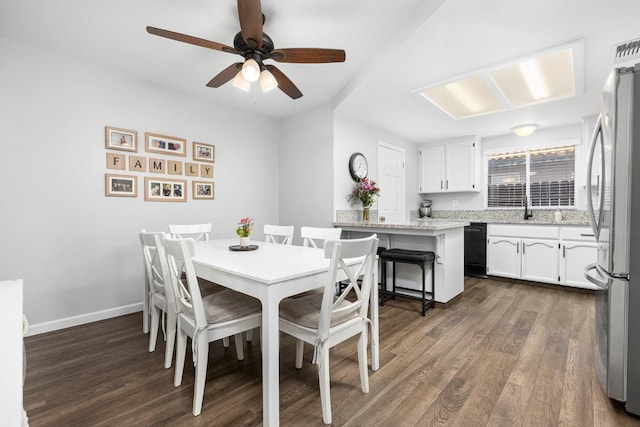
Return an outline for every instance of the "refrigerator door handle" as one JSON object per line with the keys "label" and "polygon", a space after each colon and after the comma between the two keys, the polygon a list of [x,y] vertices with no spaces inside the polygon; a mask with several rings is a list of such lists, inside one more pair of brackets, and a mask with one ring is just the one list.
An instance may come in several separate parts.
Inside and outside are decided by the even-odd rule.
{"label": "refrigerator door handle", "polygon": [[[598,218],[596,219],[593,207],[593,198],[590,187],[595,150],[598,136],[602,139],[602,114],[600,114],[597,120],[592,138],[587,167],[587,181],[588,185],[587,198],[587,205],[591,227],[594,233],[596,240],[599,238],[602,213],[602,206],[599,207]],[[598,179],[597,182],[597,188],[596,190],[598,195],[603,194],[604,182],[604,164],[601,172],[602,176],[602,180]]]}
{"label": "refrigerator door handle", "polygon": [[[584,275],[587,280],[602,289],[607,289],[608,284],[608,280],[602,277],[597,269],[597,264],[593,263],[585,267],[584,271]],[[595,275],[593,275],[589,272],[594,271]]]}

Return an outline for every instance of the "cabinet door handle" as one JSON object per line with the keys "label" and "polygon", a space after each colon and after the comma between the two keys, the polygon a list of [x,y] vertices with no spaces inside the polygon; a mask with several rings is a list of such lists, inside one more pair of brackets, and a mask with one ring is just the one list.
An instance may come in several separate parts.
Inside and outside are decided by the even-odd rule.
{"label": "cabinet door handle", "polygon": [[446,180],[446,188],[448,191],[448,180]]}
{"label": "cabinet door handle", "polygon": [[443,180],[441,180],[441,190],[444,189],[443,184]]}
{"label": "cabinet door handle", "polygon": [[566,247],[567,246],[563,245],[563,258],[566,258]]}
{"label": "cabinet door handle", "polygon": [[579,234],[583,237],[595,237],[594,234],[583,233]]}
{"label": "cabinet door handle", "polygon": [[517,242],[517,253],[521,252],[519,250],[519,242]]}
{"label": "cabinet door handle", "polygon": [[522,242],[522,253],[524,256],[525,252],[525,244],[526,243]]}

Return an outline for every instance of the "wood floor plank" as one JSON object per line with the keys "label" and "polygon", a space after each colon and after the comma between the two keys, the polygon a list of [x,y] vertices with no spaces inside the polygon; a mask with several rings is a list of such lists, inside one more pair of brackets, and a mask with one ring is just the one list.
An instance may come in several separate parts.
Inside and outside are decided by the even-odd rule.
{"label": "wood floor plank", "polygon": [[[424,317],[420,316],[415,302],[398,298],[380,307],[381,369],[375,372],[369,371],[370,393],[361,392],[355,340],[348,340],[330,351],[333,425],[340,426],[533,426],[640,427],[640,418],[623,412],[625,406],[606,397],[595,376],[593,356],[594,295],[516,281],[465,279],[466,292],[449,304],[439,304]],[[24,402],[31,426],[262,426],[262,381],[259,337],[245,344],[245,361],[237,361],[233,344],[225,349],[220,342],[211,343],[202,414],[195,418],[192,413],[194,371],[189,347],[182,386],[173,387],[173,369],[163,369],[164,345],[161,332],[155,353],[147,352],[148,336],[141,332],[141,313],[134,314],[26,338],[27,362]],[[317,370],[310,362],[313,348],[306,346],[303,369],[294,369],[295,340],[281,333],[280,360],[280,412],[282,426],[322,426]]]}

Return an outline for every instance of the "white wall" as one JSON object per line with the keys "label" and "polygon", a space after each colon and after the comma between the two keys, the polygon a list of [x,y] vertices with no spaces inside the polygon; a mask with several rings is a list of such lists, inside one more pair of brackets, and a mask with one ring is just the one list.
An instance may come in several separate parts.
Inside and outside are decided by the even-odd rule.
{"label": "white wall", "polygon": [[24,371],[23,360],[23,318],[22,314],[23,296],[22,291],[23,285],[21,281],[0,281],[0,342],[2,342],[2,350],[0,354],[0,403],[0,415],[3,425],[10,426],[23,426],[23,375]]}
{"label": "white wall", "polygon": [[294,244],[302,244],[299,232],[301,226],[330,227],[334,217],[333,204],[333,114],[330,106],[326,105],[285,119],[281,122],[280,135],[280,171],[279,186],[280,190],[279,225],[295,225]]}
{"label": "white wall", "polygon": [[[261,237],[263,223],[278,223],[278,125],[275,121],[181,95],[97,66],[0,38],[0,119],[1,139],[0,170],[3,192],[0,227],[0,280],[24,278],[24,310],[35,333],[141,309],[143,277],[142,258],[137,235],[140,229],[166,230],[169,223],[213,222],[213,237],[234,237],[237,220],[244,216],[254,216],[257,226],[256,239]],[[104,147],[104,129],[106,125],[139,131],[139,156],[146,156],[142,143],[145,131],[186,138],[189,145],[186,161],[191,161],[191,144],[193,140],[216,145],[214,175],[216,197],[214,201],[190,201],[191,187],[188,179],[189,202],[185,203],[145,202],[141,188],[137,198],[104,197],[105,173],[120,172],[106,169],[106,151]],[[238,115],[254,129],[260,129],[259,138],[238,129]],[[146,173],[124,173],[138,175],[140,185]]]}
{"label": "white wall", "polygon": [[[335,210],[344,210],[357,209],[350,205],[347,196],[353,189],[353,181],[349,173],[348,162],[352,152],[361,152],[367,157],[369,168],[368,177],[377,181],[378,173],[377,166],[377,142],[384,142],[404,149],[406,154],[406,166],[405,170],[406,178],[406,215],[408,220],[409,210],[417,210],[421,199],[418,193],[418,150],[416,144],[382,129],[373,127],[359,120],[337,113],[334,117],[334,193],[333,198]],[[385,189],[381,188],[382,194]],[[376,210],[376,205],[372,208]]]}
{"label": "white wall", "polygon": [[433,210],[481,210],[486,209],[486,152],[512,151],[540,147],[551,147],[557,145],[563,145],[568,141],[579,143],[576,149],[576,184],[577,188],[576,201],[578,209],[586,209],[585,197],[585,165],[587,160],[589,141],[583,142],[583,128],[581,124],[572,125],[546,129],[540,129],[528,137],[519,137],[511,134],[486,138],[482,138],[480,146],[481,158],[479,162],[481,182],[480,192],[474,193],[429,194],[423,196],[433,201]]}

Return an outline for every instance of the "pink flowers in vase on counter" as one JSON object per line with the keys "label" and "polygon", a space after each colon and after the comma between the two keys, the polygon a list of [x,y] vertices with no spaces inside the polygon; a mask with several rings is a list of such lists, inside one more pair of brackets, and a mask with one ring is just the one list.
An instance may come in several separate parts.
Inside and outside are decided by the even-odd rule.
{"label": "pink flowers in vase on counter", "polygon": [[352,191],[348,197],[352,205],[359,201],[364,208],[369,208],[373,204],[374,200],[374,196],[380,196],[380,189],[377,185],[376,182],[365,177],[356,182]]}

